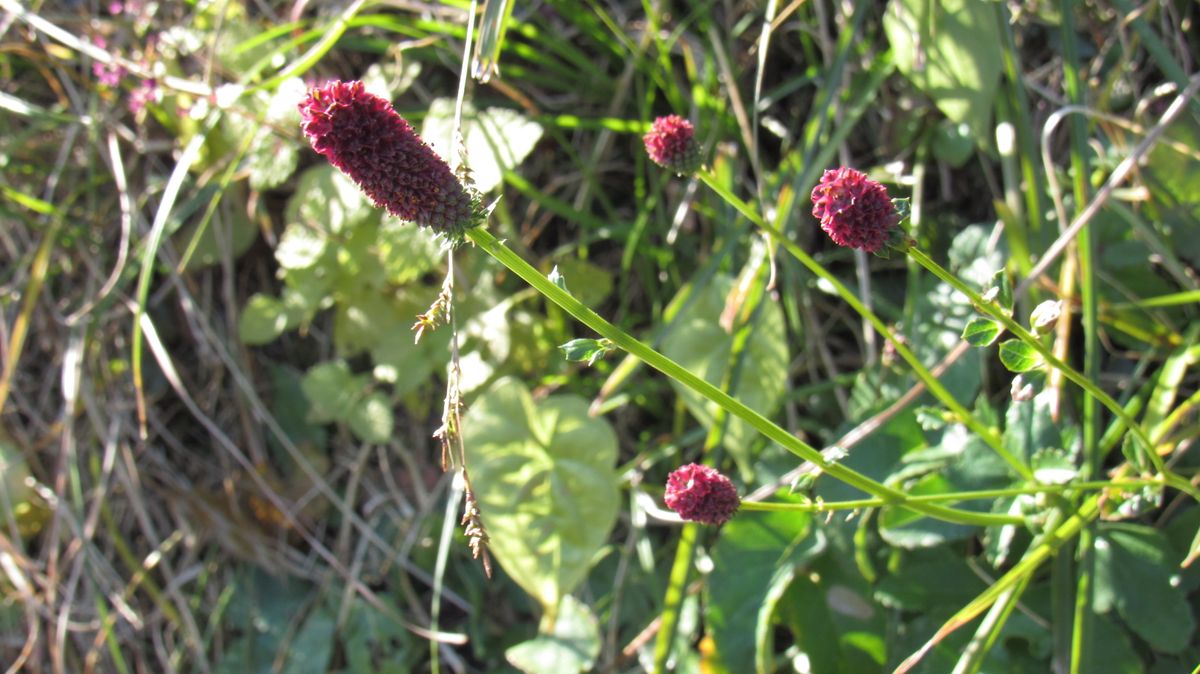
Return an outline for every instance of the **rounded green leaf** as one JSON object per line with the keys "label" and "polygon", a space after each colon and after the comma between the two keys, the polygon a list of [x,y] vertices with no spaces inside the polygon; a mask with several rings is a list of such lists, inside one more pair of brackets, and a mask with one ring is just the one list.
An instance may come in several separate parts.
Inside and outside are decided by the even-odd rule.
{"label": "rounded green leaf", "polygon": [[599,653],[601,646],[598,620],[587,605],[568,595],[563,598],[551,633],[542,635],[508,648],[505,653],[506,660],[515,667],[528,674],[554,674],[579,673],[590,669]]}
{"label": "rounded green leaf", "polygon": [[307,371],[302,380],[301,387],[310,403],[309,420],[315,423],[323,423],[344,420],[349,417],[357,401],[362,395],[365,385],[364,378],[353,375],[344,361],[332,361],[317,364]]}
{"label": "rounded green leaf", "polygon": [[[748,341],[739,362],[730,358],[735,338],[721,326],[720,320],[734,282],[731,277],[715,277],[675,319],[672,330],[662,343],[662,353],[718,388],[731,381],[729,393],[735,398],[768,417],[776,411],[785,391],[789,358],[782,313],[777,304],[765,299],[757,312]],[[745,476],[753,472],[749,446],[757,436],[757,432],[740,418],[728,417],[723,441]],[[673,385],[694,417],[707,428],[712,426],[718,406],[688,388],[672,380]]]}
{"label": "rounded green leaf", "polygon": [[1018,339],[1010,339],[1000,344],[999,349],[1000,360],[1006,368],[1013,372],[1022,373],[1038,368],[1043,364],[1043,359],[1032,346]]}
{"label": "rounded green leaf", "polygon": [[288,320],[283,303],[277,298],[257,292],[250,299],[241,313],[238,325],[239,338],[242,343],[250,345],[256,345],[268,343],[277,338],[286,328]]}
{"label": "rounded green leaf", "polygon": [[367,442],[381,444],[388,441],[393,434],[394,420],[391,403],[383,393],[376,391],[358,401],[350,411],[347,421],[350,428],[357,437]]}
{"label": "rounded green leaf", "polygon": [[990,346],[998,337],[1001,331],[1001,327],[996,322],[986,318],[977,317],[972,319],[963,330],[962,337],[973,346],[980,347]]}
{"label": "rounded green leaf", "polygon": [[588,416],[588,402],[576,395],[555,395],[535,402],[523,384],[507,377],[496,382],[472,404],[463,425],[472,485],[491,539],[490,548],[503,569],[550,614],[584,577],[614,524],[619,506],[618,476],[613,468],[617,458],[617,438],[606,420]]}

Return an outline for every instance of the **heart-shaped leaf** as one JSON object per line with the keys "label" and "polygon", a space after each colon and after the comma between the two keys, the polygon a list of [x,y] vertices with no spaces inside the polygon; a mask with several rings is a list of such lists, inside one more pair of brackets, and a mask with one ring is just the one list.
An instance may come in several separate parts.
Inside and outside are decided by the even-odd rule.
{"label": "heart-shaped leaf", "polygon": [[491,539],[490,548],[500,564],[519,585],[535,598],[549,615],[553,615],[560,601],[583,579],[614,524],[619,506],[619,480],[614,468],[617,455],[617,437],[606,421],[588,416],[588,402],[576,395],[555,395],[535,402],[526,387],[516,379],[506,378],[496,382],[473,403],[463,425],[472,485]]}

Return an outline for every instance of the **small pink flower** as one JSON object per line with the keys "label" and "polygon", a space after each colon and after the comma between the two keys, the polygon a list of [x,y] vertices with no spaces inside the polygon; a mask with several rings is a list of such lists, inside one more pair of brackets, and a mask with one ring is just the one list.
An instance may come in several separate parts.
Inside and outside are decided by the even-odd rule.
{"label": "small pink flower", "polygon": [[323,155],[337,168],[353,179],[375,204],[397,217],[454,236],[482,222],[477,198],[466,190],[445,162],[426,144],[386,100],[367,92],[361,82],[333,81],[312,90],[299,105],[303,130],[314,150]]}
{"label": "small pink flower", "polygon": [[741,502],[735,488],[729,479],[713,468],[693,463],[681,467],[670,474],[666,483],[665,504],[683,519],[711,525],[719,525],[729,520],[737,510]]}
{"label": "small pink flower", "polygon": [[700,153],[694,138],[694,128],[688,120],[676,115],[656,118],[650,131],[642,138],[649,158],[657,164],[682,176],[693,174],[700,166]]}
{"label": "small pink flower", "polygon": [[161,95],[156,79],[143,79],[129,94],[127,101],[127,105],[131,113],[136,114],[140,113],[145,108],[148,103],[155,102],[159,102]]}
{"label": "small pink flower", "polygon": [[873,254],[885,247],[893,229],[899,222],[900,218],[884,186],[856,170],[844,167],[826,171],[812,192],[813,214],[820,222],[822,228],[838,246],[857,248]]}

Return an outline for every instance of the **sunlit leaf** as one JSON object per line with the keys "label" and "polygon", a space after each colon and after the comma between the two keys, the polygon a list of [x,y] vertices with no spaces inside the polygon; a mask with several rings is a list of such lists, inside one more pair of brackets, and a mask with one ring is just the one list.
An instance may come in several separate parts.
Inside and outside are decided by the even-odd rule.
{"label": "sunlit leaf", "polygon": [[588,416],[588,402],[575,395],[558,394],[535,402],[524,385],[512,378],[499,380],[472,403],[463,426],[472,483],[491,537],[490,548],[503,569],[550,614],[586,574],[615,521],[619,504],[618,479],[614,469],[617,453],[616,435],[605,420]]}
{"label": "sunlit leaf", "polygon": [[[476,189],[483,193],[489,192],[502,182],[503,171],[513,169],[525,159],[542,136],[543,130],[540,124],[511,109],[495,107],[477,111],[468,102],[463,109],[463,135],[466,148],[467,164],[471,170]],[[448,152],[453,136],[455,99],[437,98],[430,103],[420,134],[444,159],[457,158],[457,147]]]}

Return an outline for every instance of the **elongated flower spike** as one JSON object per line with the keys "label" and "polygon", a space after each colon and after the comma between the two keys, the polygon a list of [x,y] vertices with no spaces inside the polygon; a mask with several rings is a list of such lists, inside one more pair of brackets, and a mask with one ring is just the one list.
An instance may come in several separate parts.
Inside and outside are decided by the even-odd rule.
{"label": "elongated flower spike", "polygon": [[713,468],[695,463],[680,467],[669,475],[664,499],[667,506],[685,520],[698,522],[711,525],[719,525],[729,520],[736,512],[740,504],[740,500],[734,486],[729,479]]}
{"label": "elongated flower spike", "polygon": [[879,253],[888,245],[901,218],[883,185],[869,178],[863,173],[846,167],[826,171],[812,192],[813,214],[819,221],[822,228],[837,245],[860,249],[870,253]]}
{"label": "elongated flower spike", "polygon": [[676,115],[657,118],[652,125],[651,131],[643,136],[644,145],[650,159],[659,165],[672,171],[681,176],[691,175],[701,166],[700,152],[694,138],[694,128],[688,120]]}
{"label": "elongated flower spike", "polygon": [[417,134],[387,101],[366,91],[362,82],[333,81],[312,90],[298,106],[302,117],[302,129],[314,150],[358,184],[376,206],[384,208],[392,215],[441,232],[453,241],[461,240],[463,231],[482,223],[484,219],[479,196],[457,178],[448,165]]}

